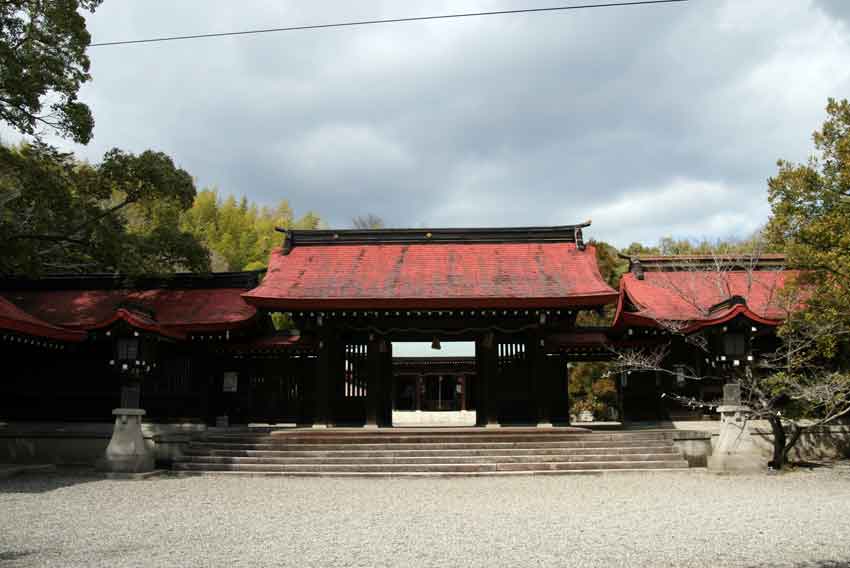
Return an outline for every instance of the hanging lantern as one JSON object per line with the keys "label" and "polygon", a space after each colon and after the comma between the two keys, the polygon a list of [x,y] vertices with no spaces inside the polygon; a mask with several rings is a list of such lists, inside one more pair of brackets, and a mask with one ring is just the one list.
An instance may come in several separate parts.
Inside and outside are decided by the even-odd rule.
{"label": "hanging lantern", "polygon": [[146,334],[140,334],[137,330],[119,329],[113,328],[110,335],[113,339],[112,344],[112,357],[109,363],[119,372],[139,377],[148,373],[155,367],[157,346],[157,342],[155,338]]}

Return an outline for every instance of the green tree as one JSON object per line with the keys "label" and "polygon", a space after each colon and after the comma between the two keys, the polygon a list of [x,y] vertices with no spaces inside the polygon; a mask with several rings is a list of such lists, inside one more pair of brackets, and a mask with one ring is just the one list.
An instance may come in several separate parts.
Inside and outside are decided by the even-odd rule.
{"label": "green tree", "polygon": [[78,92],[82,84],[92,79],[89,73],[90,60],[86,54],[91,38],[80,10],[94,12],[103,0],[5,0],[0,3],[0,119],[22,133],[29,135],[37,134],[41,127],[46,127],[73,141],[85,144],[91,139],[94,121],[90,108],[78,100]]}
{"label": "green tree", "polygon": [[609,408],[618,408],[618,392],[616,384],[610,377],[610,365],[605,362],[579,362],[571,364],[569,373],[568,388],[571,404],[571,413],[577,415],[584,410],[592,411],[597,419],[606,418],[609,413]]}
{"label": "green tree", "polygon": [[[820,424],[850,413],[850,375],[847,371],[850,348],[850,214],[850,102],[830,98],[826,107],[827,117],[821,129],[813,134],[815,152],[804,165],[782,160],[778,162],[779,173],[768,180],[770,204],[773,212],[765,232],[772,242],[784,246],[789,265],[801,271],[801,276],[786,294],[801,294],[805,299],[805,309],[795,311],[780,331],[785,342],[798,346],[769,384],[771,394],[791,400],[791,417],[798,415],[815,416]],[[785,447],[792,447],[800,432],[796,427]],[[782,429],[783,419],[777,416],[772,421],[774,431]]]}
{"label": "green tree", "polygon": [[136,155],[116,150],[108,151],[100,165],[81,164],[73,156],[37,142],[12,148],[0,146],[0,273],[37,275],[52,272],[116,272],[128,274],[172,272],[176,270],[208,270],[209,261],[206,251],[192,235],[179,229],[180,213],[192,204],[195,190],[191,175],[176,166],[166,154],[149,151]]}
{"label": "green tree", "polygon": [[192,207],[181,216],[181,227],[201,241],[211,254],[214,271],[260,270],[265,268],[272,250],[282,244],[283,235],[276,231],[276,227],[286,228],[315,229],[320,225],[320,219],[315,213],[308,213],[297,220],[287,201],[283,200],[274,208],[260,207],[250,202],[244,197],[238,200],[232,195],[222,199],[216,189],[205,189],[198,194]]}
{"label": "green tree", "polygon": [[[790,265],[805,271],[804,281],[815,289],[807,303],[809,308],[800,316],[823,321],[842,320],[850,326],[850,102],[830,99],[826,108],[828,116],[822,128],[813,135],[816,152],[805,164],[797,164],[782,160],[778,161],[779,173],[769,180],[769,199],[772,209],[772,215],[766,232],[772,241],[784,245]],[[829,350],[833,351],[838,344],[834,342]]]}
{"label": "green tree", "polygon": [[[616,290],[619,286],[620,277],[628,268],[628,261],[620,257],[618,251],[614,246],[602,241],[591,240],[590,244],[594,245],[596,252],[596,259],[600,274],[607,284]],[[610,325],[615,313],[615,306],[607,306],[601,309],[580,311],[576,321],[578,325],[586,327],[596,327]]]}
{"label": "green tree", "polygon": [[597,262],[601,275],[608,285],[617,290],[620,278],[624,272],[628,269],[628,261],[620,257],[619,252],[615,247],[603,241],[590,240],[590,244],[595,245]]}
{"label": "green tree", "polygon": [[744,238],[709,239],[705,238],[701,239],[675,238],[669,235],[659,239],[657,245],[651,246],[636,242],[632,243],[621,251],[623,255],[630,257],[658,255],[704,255],[733,254],[751,254],[754,250],[759,253],[772,252],[782,252],[783,248],[781,244],[765,240],[763,229],[758,229],[748,236]]}

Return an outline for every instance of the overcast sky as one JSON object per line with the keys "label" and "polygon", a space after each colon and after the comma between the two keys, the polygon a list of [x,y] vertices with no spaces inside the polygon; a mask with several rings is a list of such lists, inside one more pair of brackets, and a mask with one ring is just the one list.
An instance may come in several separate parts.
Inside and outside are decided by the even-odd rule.
{"label": "overcast sky", "polygon": [[[651,244],[664,235],[698,238],[747,235],[767,218],[766,179],[776,171],[776,158],[804,160],[812,150],[811,133],[823,120],[827,97],[850,97],[850,0],[693,0],[680,4],[486,17],[90,49],[93,81],[80,92],[97,119],[93,142],[73,149],[94,162],[114,146],[136,152],[150,148],[166,152],[197,179],[199,187],[212,186],[268,205],[287,198],[299,214],[314,209],[331,227],[348,227],[355,214],[375,213],[392,226],[486,226],[570,224],[593,218],[588,235],[623,246],[635,240]],[[88,23],[95,42],[184,34],[458,12],[579,4],[565,0],[345,1],[107,0]]]}

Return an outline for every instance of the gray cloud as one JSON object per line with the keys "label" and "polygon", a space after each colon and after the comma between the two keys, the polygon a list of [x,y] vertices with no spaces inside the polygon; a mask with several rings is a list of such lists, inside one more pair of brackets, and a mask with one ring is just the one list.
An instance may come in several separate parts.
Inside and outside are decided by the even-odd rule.
{"label": "gray cloud", "polygon": [[844,0],[815,0],[815,4],[822,9],[828,14],[833,17],[838,18],[850,23],[850,4]]}
{"label": "gray cloud", "polygon": [[[285,198],[300,212],[313,209],[334,226],[346,226],[354,215],[373,211],[395,226],[556,224],[594,218],[593,236],[623,245],[635,240],[652,242],[662,235],[713,237],[747,234],[766,219],[765,179],[774,173],[776,157],[804,160],[810,150],[810,134],[822,120],[827,96],[845,97],[850,85],[850,32],[833,9],[844,2],[790,3],[692,0],[688,4],[459,20],[92,49],[94,80],[81,97],[92,104],[97,122],[93,144],[77,150],[94,160],[112,145],[138,151],[150,147],[167,151],[200,181],[269,204]],[[106,2],[89,23],[96,41],[393,16],[516,7],[506,0],[454,2],[253,2],[249,5],[221,0],[155,1],[142,4]]]}

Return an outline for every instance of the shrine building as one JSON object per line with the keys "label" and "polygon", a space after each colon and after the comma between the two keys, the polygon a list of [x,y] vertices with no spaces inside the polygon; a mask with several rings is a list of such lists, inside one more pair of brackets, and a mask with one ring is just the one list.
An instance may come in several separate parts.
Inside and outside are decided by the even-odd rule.
{"label": "shrine building", "polygon": [[[705,369],[718,365],[748,365],[775,341],[775,329],[786,316],[777,306],[780,289],[790,275],[781,256],[737,260],[740,266],[718,270],[708,257],[645,257],[632,259],[617,291],[601,277],[593,244],[584,241],[585,224],[550,227],[466,229],[282,230],[282,246],[272,252],[266,271],[131,277],[101,274],[48,276],[37,279],[7,278],[0,280],[0,354],[5,362],[0,388],[0,422],[22,430],[38,424],[109,424],[114,408],[144,408],[146,422],[162,431],[190,431],[239,426],[387,429],[416,413],[458,413],[473,428],[511,426],[557,428],[571,424],[568,382],[571,364],[611,360],[621,349],[669,344],[669,364]],[[717,395],[723,383],[684,384],[671,375],[637,373],[616,377],[621,421],[685,419],[689,413],[658,398],[666,388],[701,396]],[[432,357],[394,357],[394,343],[420,342],[432,345]],[[612,326],[580,326],[581,313],[603,313],[614,313]],[[473,347],[463,356],[437,357],[441,346],[457,341]],[[711,355],[692,349],[683,337],[702,335],[711,347]]]}

